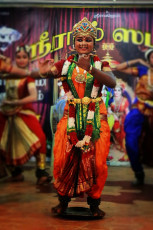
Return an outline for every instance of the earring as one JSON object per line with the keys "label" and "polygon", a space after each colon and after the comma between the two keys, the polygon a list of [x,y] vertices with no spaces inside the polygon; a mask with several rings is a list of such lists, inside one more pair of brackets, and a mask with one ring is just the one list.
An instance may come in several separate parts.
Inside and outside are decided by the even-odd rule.
{"label": "earring", "polygon": [[73,45],[73,50],[75,51],[76,50],[74,44]]}
{"label": "earring", "polygon": [[93,49],[94,54],[96,51],[95,46]]}
{"label": "earring", "polygon": [[74,46],[74,45],[73,43],[72,48],[70,48],[71,52],[75,52],[76,50]]}

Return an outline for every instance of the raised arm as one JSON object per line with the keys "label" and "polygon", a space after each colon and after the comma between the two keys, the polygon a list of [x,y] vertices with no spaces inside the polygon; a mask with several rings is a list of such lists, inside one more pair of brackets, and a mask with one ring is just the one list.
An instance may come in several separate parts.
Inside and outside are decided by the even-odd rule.
{"label": "raised arm", "polygon": [[98,70],[98,69],[90,65],[90,59],[91,55],[90,54],[88,55],[83,56],[77,61],[79,62],[72,61],[75,63],[80,67],[90,73],[101,83],[111,88],[114,88],[116,84],[116,82],[115,77],[111,71],[108,71],[108,73],[103,71]]}
{"label": "raised arm", "polygon": [[45,60],[38,63],[38,69],[36,70],[29,71],[28,69],[24,69],[20,68],[15,65],[12,65],[12,64],[9,58],[6,58],[0,57],[0,78],[5,79],[14,79],[23,78],[27,76],[31,76],[31,77],[36,79],[45,78],[57,78],[58,76],[58,71],[56,67],[55,65],[54,67],[54,60],[52,59]]}
{"label": "raised arm", "polygon": [[30,76],[33,78],[58,78],[58,75],[59,73],[55,65],[54,66],[54,61],[53,59],[49,59],[42,62],[39,62],[38,65],[38,70],[34,71],[31,72]]}
{"label": "raised arm", "polygon": [[93,67],[92,66],[91,74],[100,82],[104,85],[108,86],[106,87],[114,88],[116,86],[116,82],[115,77],[111,71],[107,72],[101,71]]}
{"label": "raised arm", "polygon": [[0,78],[3,79],[12,79],[23,78],[29,75],[30,75],[30,71],[28,69],[24,69],[20,68],[15,65],[12,64],[11,59],[2,55],[0,55]]}
{"label": "raised arm", "polygon": [[116,66],[113,70],[114,71],[118,71],[123,72],[128,74],[132,74],[132,66],[138,63],[139,63],[148,67],[149,66],[147,62],[146,62],[142,59],[134,59],[132,60],[126,61]]}

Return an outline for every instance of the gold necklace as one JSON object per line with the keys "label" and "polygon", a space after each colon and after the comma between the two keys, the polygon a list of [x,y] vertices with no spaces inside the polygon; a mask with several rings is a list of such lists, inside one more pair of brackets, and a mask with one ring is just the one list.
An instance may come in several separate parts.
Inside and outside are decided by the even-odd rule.
{"label": "gold necklace", "polygon": [[82,75],[79,71],[79,67],[77,66],[76,66],[77,76],[75,77],[75,81],[79,83],[83,83],[86,82],[86,76],[85,75],[87,71],[85,70],[84,70]]}
{"label": "gold necklace", "polygon": [[122,102],[122,95],[118,102],[117,104],[117,100],[114,99],[114,105],[115,103],[114,110],[115,113],[118,117],[120,113],[120,109]]}

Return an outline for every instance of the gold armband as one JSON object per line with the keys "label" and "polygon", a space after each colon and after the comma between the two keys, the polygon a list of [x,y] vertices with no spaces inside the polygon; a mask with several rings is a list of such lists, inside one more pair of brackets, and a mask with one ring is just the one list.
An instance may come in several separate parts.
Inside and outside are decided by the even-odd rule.
{"label": "gold armband", "polygon": [[90,74],[91,74],[93,66],[91,64],[88,72]]}

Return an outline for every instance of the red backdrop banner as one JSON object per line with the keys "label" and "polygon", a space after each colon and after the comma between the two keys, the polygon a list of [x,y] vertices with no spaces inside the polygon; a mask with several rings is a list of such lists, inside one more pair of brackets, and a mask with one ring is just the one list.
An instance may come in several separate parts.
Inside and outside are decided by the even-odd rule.
{"label": "red backdrop banner", "polygon": [[[17,8],[0,8],[0,50],[1,54],[11,57],[13,61],[16,47],[21,43],[28,44],[31,49],[31,68],[37,68],[37,62],[41,59],[54,58],[56,62],[58,59],[67,57],[71,53],[73,42],[71,31],[74,24],[81,20],[85,16],[97,27],[98,33],[96,44],[97,53],[101,60],[108,60],[112,66],[125,60],[137,58],[144,58],[144,51],[149,48],[153,48],[153,28],[152,24],[153,20],[153,9],[127,8],[129,9],[117,8],[85,8]],[[41,115],[41,123],[48,139],[51,139],[50,127],[48,126],[49,120],[50,107],[53,103],[53,80],[42,79],[44,80],[35,81],[38,89],[38,101],[35,105],[37,113]],[[119,73],[117,77],[120,77],[133,87],[134,87],[134,81],[123,74],[121,76]],[[1,99],[3,96],[3,81],[0,81]]]}

